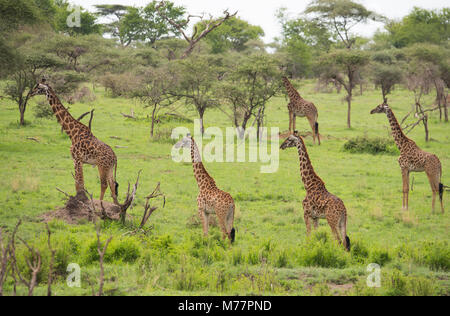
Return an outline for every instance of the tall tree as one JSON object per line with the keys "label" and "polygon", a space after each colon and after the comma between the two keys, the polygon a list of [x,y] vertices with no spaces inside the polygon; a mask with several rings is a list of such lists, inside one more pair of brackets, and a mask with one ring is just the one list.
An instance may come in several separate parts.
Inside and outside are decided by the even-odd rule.
{"label": "tall tree", "polygon": [[[251,40],[260,40],[264,33],[263,29],[259,26],[255,26],[237,17],[234,17],[227,20],[216,30],[208,35],[204,40],[209,43],[212,49],[212,53],[223,53],[228,50],[231,49],[238,51],[242,51],[246,49],[246,43]],[[197,27],[200,33],[205,30],[206,25],[198,22]]]}
{"label": "tall tree", "polygon": [[393,46],[399,48],[405,47],[417,43],[432,43],[438,45],[447,44],[450,38],[450,29],[449,25],[450,21],[450,8],[443,8],[439,10],[428,10],[415,7],[410,14],[405,17],[400,21],[391,21],[385,27],[390,36],[390,40]]}
{"label": "tall tree", "polygon": [[367,9],[362,5],[351,0],[313,0],[307,7],[305,13],[313,16],[313,19],[319,24],[324,26],[338,38],[342,41],[343,45],[348,49],[352,48],[356,40],[355,35],[351,33],[352,29],[357,25],[361,23],[366,23],[370,20],[375,21],[384,21],[384,18],[374,12]]}
{"label": "tall tree", "polygon": [[[55,27],[56,31],[73,36],[78,35],[97,34],[101,34],[101,25],[96,23],[97,17],[93,14],[86,10],[81,7],[72,7],[68,1],[64,0],[57,1],[58,8],[56,13],[55,20]],[[76,15],[79,8],[79,20],[80,24],[76,25],[77,19]],[[74,18],[73,25],[69,24],[68,21],[72,17]]]}
{"label": "tall tree", "polygon": [[278,60],[269,55],[259,54],[235,59],[230,72],[226,74],[225,79],[221,82],[218,90],[220,96],[229,106],[232,112],[232,121],[236,128],[240,128],[242,138],[250,120],[253,116],[260,124],[265,111],[265,107],[267,103],[274,95],[280,91],[282,82],[280,70],[278,66]]}
{"label": "tall tree", "polygon": [[204,117],[206,110],[217,105],[217,103],[212,93],[214,88],[221,73],[220,59],[214,56],[205,55],[193,55],[183,59],[174,61],[170,63],[169,71],[173,77],[173,83],[170,93],[174,96],[185,99],[186,103],[193,105],[198,113],[201,125],[201,132],[204,133]]}
{"label": "tall tree", "polygon": [[320,63],[321,79],[322,80],[332,79],[336,81],[344,87],[347,93],[346,99],[347,103],[347,127],[351,129],[351,106],[353,95],[353,91],[359,80],[359,74],[362,70],[370,61],[370,56],[365,51],[342,49],[333,51],[328,54],[322,56],[319,62]]}

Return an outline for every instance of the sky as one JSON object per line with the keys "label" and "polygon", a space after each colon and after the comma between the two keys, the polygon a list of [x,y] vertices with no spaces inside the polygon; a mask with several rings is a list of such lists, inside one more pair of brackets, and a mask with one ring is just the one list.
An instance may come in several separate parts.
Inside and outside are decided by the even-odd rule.
{"label": "sky", "polygon": [[[295,17],[299,14],[304,11],[310,0],[171,0],[178,5],[184,6],[190,14],[199,14],[204,13],[211,14],[216,17],[220,16],[225,9],[228,9],[231,14],[238,10],[238,16],[251,24],[261,26],[265,33],[263,40],[267,43],[272,42],[275,37],[279,37],[281,33],[281,28],[275,16],[275,12],[281,7],[285,7],[290,16]],[[449,6],[449,0],[355,0],[369,9],[392,19],[399,19],[408,14],[415,6],[427,9],[440,9]],[[135,6],[143,6],[152,0],[69,0],[69,2],[82,6],[90,11],[95,11],[94,4],[119,4]],[[362,36],[371,36],[378,29],[383,26],[379,23],[372,22],[366,25],[358,25],[352,31]]]}

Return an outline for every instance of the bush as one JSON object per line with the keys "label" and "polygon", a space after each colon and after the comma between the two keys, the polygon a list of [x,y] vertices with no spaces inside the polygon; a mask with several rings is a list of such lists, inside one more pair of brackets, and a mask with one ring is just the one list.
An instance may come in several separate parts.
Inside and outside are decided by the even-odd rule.
{"label": "bush", "polygon": [[48,119],[53,117],[54,113],[50,105],[49,105],[47,100],[39,100],[36,105],[34,109],[34,116],[37,118],[41,118]]}
{"label": "bush", "polygon": [[388,154],[393,155],[399,153],[393,141],[383,138],[378,138],[356,137],[358,138],[351,139],[346,142],[343,147],[344,151],[352,153],[367,153],[375,155],[376,154]]}
{"label": "bush", "polygon": [[314,233],[301,248],[299,255],[300,265],[307,266],[315,266],[327,268],[344,268],[348,263],[348,258],[342,246],[337,244],[329,235],[326,231],[319,231]]}

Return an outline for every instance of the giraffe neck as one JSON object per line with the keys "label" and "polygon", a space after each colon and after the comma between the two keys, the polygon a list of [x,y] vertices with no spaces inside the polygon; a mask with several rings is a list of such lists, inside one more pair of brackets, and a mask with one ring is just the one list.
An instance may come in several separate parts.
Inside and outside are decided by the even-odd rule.
{"label": "giraffe neck", "polygon": [[300,170],[302,181],[307,192],[313,190],[321,189],[325,189],[325,185],[321,178],[316,174],[310,160],[306,147],[302,138],[297,141],[297,147],[299,156],[300,164]]}
{"label": "giraffe neck", "polygon": [[301,95],[298,92],[293,86],[287,77],[283,77],[283,82],[288,93],[289,98],[291,102],[295,100],[302,99]]}
{"label": "giraffe neck", "polygon": [[56,117],[58,122],[59,122],[63,129],[72,140],[74,133],[75,127],[79,125],[80,123],[74,119],[65,107],[64,107],[59,99],[51,88],[49,88],[46,93],[47,99]]}
{"label": "giraffe neck", "polygon": [[202,162],[200,153],[194,139],[192,139],[191,144],[191,156],[193,167],[194,175],[196,179],[198,186],[201,191],[207,188],[212,188],[216,187],[214,179],[209,175],[204,166]]}
{"label": "giraffe neck", "polygon": [[386,111],[386,114],[388,118],[391,127],[392,133],[392,135],[397,146],[400,151],[402,152],[409,143],[412,142],[403,132],[401,127],[396,118],[393,112],[389,107]]}

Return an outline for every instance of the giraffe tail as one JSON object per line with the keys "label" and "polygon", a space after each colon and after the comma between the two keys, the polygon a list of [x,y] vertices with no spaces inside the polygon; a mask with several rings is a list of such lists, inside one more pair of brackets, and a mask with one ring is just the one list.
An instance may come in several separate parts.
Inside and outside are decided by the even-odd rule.
{"label": "giraffe tail", "polygon": [[443,199],[444,188],[445,186],[441,183],[439,183],[439,196],[441,203]]}
{"label": "giraffe tail", "polygon": [[117,181],[116,182],[117,176],[116,178],[117,174],[117,164],[118,166],[117,160],[115,166],[115,171],[114,176],[116,196],[118,196],[118,191],[119,185]]}
{"label": "giraffe tail", "polygon": [[234,243],[235,239],[235,228],[232,228],[230,233],[231,243]]}
{"label": "giraffe tail", "polygon": [[348,236],[346,236],[345,239],[345,247],[347,251],[350,251],[351,245],[350,240]]}

